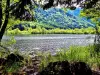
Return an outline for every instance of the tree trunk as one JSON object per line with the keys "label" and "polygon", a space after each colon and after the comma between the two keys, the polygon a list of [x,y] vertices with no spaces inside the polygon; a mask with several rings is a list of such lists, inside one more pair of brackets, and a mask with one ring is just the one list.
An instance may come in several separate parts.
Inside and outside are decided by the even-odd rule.
{"label": "tree trunk", "polygon": [[1,41],[3,36],[8,23],[9,13],[10,0],[7,0],[6,3],[6,10],[5,14],[6,12],[5,19],[5,20],[0,32],[0,43]]}
{"label": "tree trunk", "polygon": [[1,30],[2,22],[2,0],[0,0],[0,28]]}

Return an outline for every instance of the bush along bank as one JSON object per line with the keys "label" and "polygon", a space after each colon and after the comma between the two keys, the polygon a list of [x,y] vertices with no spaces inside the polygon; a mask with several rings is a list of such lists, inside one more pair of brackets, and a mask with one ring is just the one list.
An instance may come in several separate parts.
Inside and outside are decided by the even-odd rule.
{"label": "bush along bank", "polygon": [[32,34],[95,34],[96,32],[96,30],[95,29],[90,27],[91,28],[87,28],[83,29],[85,28],[79,29],[75,28],[77,29],[62,29],[58,28],[52,29],[47,29],[39,27],[35,29],[29,28],[26,29],[21,31],[22,30],[17,29],[19,28],[13,30],[9,30],[7,31],[7,35],[19,35]]}

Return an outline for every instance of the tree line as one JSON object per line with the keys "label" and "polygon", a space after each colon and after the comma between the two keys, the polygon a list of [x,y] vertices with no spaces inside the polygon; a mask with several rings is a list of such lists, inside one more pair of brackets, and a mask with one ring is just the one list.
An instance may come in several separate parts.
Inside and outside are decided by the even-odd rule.
{"label": "tree line", "polygon": [[[36,0],[13,0],[15,1],[9,0],[5,0],[3,1],[5,1],[5,9],[2,5],[4,4],[2,0],[0,0],[0,41],[1,41],[7,26],[9,18],[13,16],[15,19],[19,18],[21,20],[33,20],[34,17],[30,16],[33,15],[31,11],[34,7],[35,9],[35,6],[40,6],[42,5],[38,5],[36,2]],[[98,1],[99,3],[99,0],[86,0],[83,2],[83,6],[82,7],[87,9],[91,8],[95,6],[95,8]],[[47,3],[42,6],[44,8],[42,9],[47,9],[53,6],[54,6],[54,0],[49,0],[48,3]],[[73,8],[72,3],[73,5],[73,1],[74,0],[64,0],[66,1],[65,4],[67,4],[68,8]],[[77,4],[81,3],[81,0],[76,0],[74,3],[78,3]],[[55,2],[59,3],[63,2],[63,0],[58,0]],[[4,12],[3,10],[4,8]]]}

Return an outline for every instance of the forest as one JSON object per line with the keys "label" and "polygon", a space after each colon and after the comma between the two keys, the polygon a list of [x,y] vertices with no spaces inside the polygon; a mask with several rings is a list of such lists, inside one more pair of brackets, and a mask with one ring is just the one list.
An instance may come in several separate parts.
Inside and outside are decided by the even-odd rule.
{"label": "forest", "polygon": [[[0,0],[0,75],[100,75],[100,0]],[[90,43],[92,39],[92,44],[87,44],[87,40]],[[70,47],[65,47],[65,46],[69,46]],[[86,45],[83,44],[86,43]],[[75,44],[80,44],[78,45]],[[44,49],[43,51],[41,50]]]}
{"label": "forest", "polygon": [[[18,15],[15,12],[21,9],[22,8],[18,9],[20,8],[15,9],[16,6],[17,8],[18,1],[16,0],[15,1],[11,1],[11,5],[12,3],[10,10],[11,10],[10,12],[11,14],[9,18],[7,27],[6,28],[6,33],[11,35],[12,34],[58,34],[56,33],[63,34],[70,34],[68,33],[73,34],[95,34],[96,32],[95,27],[97,24],[98,28],[98,32],[100,31],[98,21],[99,23],[99,10],[97,10],[99,7],[99,1],[98,3],[95,8],[95,9],[92,8],[87,9],[83,9],[82,5],[81,7],[77,7],[75,10],[71,10],[71,8],[74,6],[69,6],[69,8],[66,8],[66,4],[65,6],[61,8],[57,8],[56,6],[51,6],[53,7],[45,10],[42,7],[44,6],[40,3],[42,2],[40,0],[39,3],[31,5],[30,4],[25,6],[25,8],[23,8],[23,13],[21,13]],[[6,3],[4,0],[3,5],[4,3],[3,8],[5,7],[5,3]],[[19,32],[20,33],[16,33],[17,29]],[[90,13],[88,15],[88,12],[92,12]],[[24,15],[20,17],[21,14]],[[61,4],[61,1],[58,2]],[[41,7],[39,6],[37,5],[41,5]],[[85,29],[84,30],[84,31],[81,30]],[[86,7],[88,8],[88,6]],[[56,32],[55,30],[56,28]],[[94,12],[96,13],[93,13]],[[95,16],[92,16],[93,15]],[[42,30],[39,30],[40,29]]]}

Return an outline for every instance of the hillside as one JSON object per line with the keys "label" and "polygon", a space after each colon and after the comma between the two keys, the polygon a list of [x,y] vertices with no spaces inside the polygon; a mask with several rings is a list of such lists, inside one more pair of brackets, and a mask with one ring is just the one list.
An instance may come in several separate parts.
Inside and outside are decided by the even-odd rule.
{"label": "hillside", "polygon": [[80,9],[73,10],[69,10],[65,12],[64,10],[56,8],[51,8],[47,10],[43,10],[42,8],[37,8],[39,9],[35,9],[35,17],[38,22],[45,24],[49,26],[53,26],[55,28],[61,28],[65,29],[72,28],[70,29],[79,28],[83,28],[94,27],[95,25],[91,23],[91,22],[86,20],[86,18],[82,18],[79,16],[80,12]]}
{"label": "hillside", "polygon": [[[85,17],[81,17],[80,14],[81,9],[79,8],[78,8],[74,10],[69,10],[69,9],[65,11],[64,9],[53,8],[47,9],[49,10],[44,10],[41,8],[38,8],[34,9],[35,13],[34,18],[35,16],[36,21],[19,21],[21,22],[13,26],[11,30],[8,31],[8,34],[76,34],[74,33],[79,34],[94,34],[95,32],[95,24],[92,23],[91,20],[87,20]],[[21,31],[23,32],[20,32]]]}

